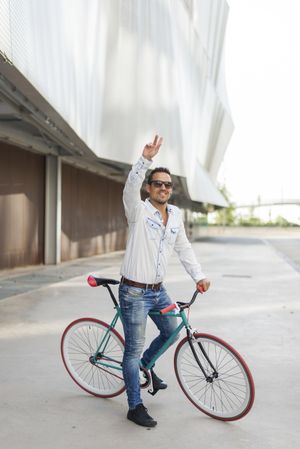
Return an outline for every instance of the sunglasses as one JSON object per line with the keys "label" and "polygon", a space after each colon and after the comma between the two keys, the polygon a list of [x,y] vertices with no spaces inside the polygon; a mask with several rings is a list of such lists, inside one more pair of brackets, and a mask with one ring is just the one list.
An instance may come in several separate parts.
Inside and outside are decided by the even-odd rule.
{"label": "sunglasses", "polygon": [[152,185],[156,188],[160,188],[164,185],[167,190],[172,189],[173,185],[173,183],[171,182],[166,182],[157,180],[153,180],[148,184],[154,184]]}

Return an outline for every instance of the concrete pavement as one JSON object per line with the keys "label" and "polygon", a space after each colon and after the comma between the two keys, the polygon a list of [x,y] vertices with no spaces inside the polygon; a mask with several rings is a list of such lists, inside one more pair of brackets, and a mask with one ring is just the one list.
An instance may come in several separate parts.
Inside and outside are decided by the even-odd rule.
{"label": "concrete pavement", "polygon": [[[144,392],[144,401],[151,415],[158,420],[158,426],[150,430],[136,426],[126,419],[127,408],[125,395],[106,400],[93,397],[78,388],[69,377],[61,361],[59,349],[61,334],[68,323],[78,317],[90,316],[109,321],[112,316],[112,305],[103,288],[89,288],[84,280],[90,272],[117,278],[123,253],[117,253],[75,262],[58,267],[43,267],[33,272],[29,271],[16,274],[2,273],[2,298],[0,302],[0,348],[1,354],[0,377],[1,386],[0,405],[0,449],[35,449],[62,448],[82,449],[142,446],[146,448],[184,448],[190,445],[207,449],[272,449],[295,449],[299,440],[300,397],[299,372],[300,317],[299,300],[300,277],[295,258],[294,265],[263,238],[247,238],[217,237],[195,242],[193,246],[205,271],[212,281],[212,289],[205,295],[201,296],[191,311],[191,323],[200,330],[217,335],[230,343],[244,356],[253,374],[256,386],[256,398],[252,411],[242,420],[230,423],[219,422],[202,414],[186,399],[177,383],[173,369],[173,347],[157,364],[158,373],[169,383],[169,388],[153,397]],[[175,256],[170,264],[166,285],[171,296],[175,299],[186,299],[192,295],[194,286]],[[18,295],[3,294],[9,280],[15,280]],[[26,276],[32,276],[38,281],[22,292],[21,284],[26,282]],[[156,333],[150,321],[148,327],[148,342]],[[48,281],[43,283],[38,280],[39,272],[46,278],[48,273]],[[53,274],[55,282],[50,281]]]}

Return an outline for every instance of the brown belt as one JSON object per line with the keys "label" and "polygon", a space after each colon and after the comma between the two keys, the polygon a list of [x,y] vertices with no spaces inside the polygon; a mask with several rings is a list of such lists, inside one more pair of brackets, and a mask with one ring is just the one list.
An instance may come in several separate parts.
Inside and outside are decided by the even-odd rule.
{"label": "brown belt", "polygon": [[123,277],[121,279],[121,284],[125,284],[131,286],[143,289],[151,289],[157,291],[159,290],[162,284],[162,282],[155,284],[149,284],[141,283],[129,280]]}

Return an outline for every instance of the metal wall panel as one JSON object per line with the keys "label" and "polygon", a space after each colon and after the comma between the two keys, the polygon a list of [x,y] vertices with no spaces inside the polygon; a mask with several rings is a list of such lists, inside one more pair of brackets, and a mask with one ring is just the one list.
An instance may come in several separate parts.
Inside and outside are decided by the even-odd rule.
{"label": "metal wall panel", "polygon": [[64,261],[81,257],[86,257],[111,251],[125,249],[127,227],[122,200],[123,185],[105,178],[65,164],[62,165],[62,234],[61,247],[62,249],[61,260]]}
{"label": "metal wall panel", "polygon": [[43,263],[44,243],[44,190],[45,162],[44,157],[18,148],[4,143],[0,142],[0,269],[4,269],[28,265],[39,264]]}
{"label": "metal wall panel", "polygon": [[61,117],[57,124],[60,129],[64,122],[70,127],[93,156],[130,165],[136,161],[144,144],[150,140],[156,132],[164,137],[164,146],[157,156],[156,163],[161,166],[168,166],[173,174],[186,178],[189,195],[192,201],[212,204],[224,207],[227,203],[217,189],[215,182],[218,170],[233,130],[233,124],[228,104],[224,77],[223,48],[229,7],[225,0],[88,0],[30,0],[0,0],[4,29],[0,28],[0,52],[7,52],[14,66],[41,95]]}

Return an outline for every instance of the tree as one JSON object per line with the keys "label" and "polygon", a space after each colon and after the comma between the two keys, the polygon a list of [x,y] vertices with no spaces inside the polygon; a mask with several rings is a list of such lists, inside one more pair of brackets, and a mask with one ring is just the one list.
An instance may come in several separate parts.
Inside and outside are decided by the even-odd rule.
{"label": "tree", "polygon": [[230,199],[230,195],[225,185],[223,185],[219,187],[220,192],[222,193],[228,203],[228,207],[227,208],[223,208],[217,211],[216,210],[215,219],[215,223],[216,225],[229,226],[234,225],[236,220],[235,213],[236,211],[234,203],[232,203]]}

